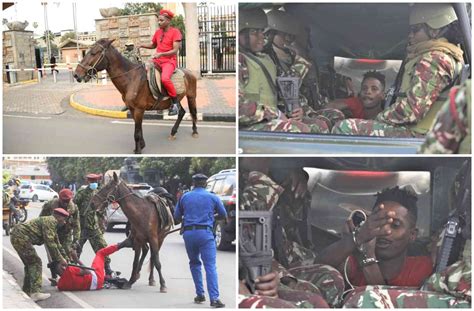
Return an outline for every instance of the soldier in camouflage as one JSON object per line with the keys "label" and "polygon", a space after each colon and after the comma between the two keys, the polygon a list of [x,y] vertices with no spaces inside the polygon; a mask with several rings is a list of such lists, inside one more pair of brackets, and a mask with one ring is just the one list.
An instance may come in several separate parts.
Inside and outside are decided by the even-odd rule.
{"label": "soldier in camouflage", "polygon": [[27,294],[35,301],[43,300],[49,298],[50,294],[40,292],[42,284],[42,263],[33,246],[45,244],[53,260],[67,265],[66,259],[66,255],[63,251],[58,238],[57,229],[65,225],[66,219],[69,215],[64,209],[58,208],[54,210],[52,216],[39,217],[22,224],[19,224],[13,228],[10,238],[12,246],[14,247],[25,266],[24,269],[24,280],[22,289]]}
{"label": "soldier in camouflage", "polygon": [[[90,204],[91,199],[98,191],[98,182],[102,176],[98,174],[89,174],[86,176],[88,183],[87,187],[79,190],[76,194],[74,200],[78,207],[80,216],[81,236],[76,249],[78,257],[81,255],[84,244],[89,241],[95,253],[99,250],[107,246],[104,236],[105,211],[98,211],[91,207]],[[105,270],[107,275],[109,275],[113,272],[109,265],[111,261],[109,257],[105,257]]]}
{"label": "soldier in camouflage", "polygon": [[138,53],[135,49],[133,41],[128,41],[125,45],[125,51],[122,53],[124,57],[125,57],[131,62],[134,64],[141,64],[142,62],[141,58]]}
{"label": "soldier in camouflage", "polygon": [[449,97],[437,115],[434,123],[431,129],[426,136],[426,140],[420,148],[418,153],[431,154],[435,153],[444,154],[460,153],[467,154],[471,154],[471,137],[470,133],[471,129],[471,80],[467,80],[461,87],[454,87],[450,90]]}
{"label": "soldier in camouflage", "polygon": [[263,10],[259,9],[239,10],[239,126],[244,130],[291,132],[302,132],[329,133],[328,123],[330,122],[327,118],[318,116],[312,117],[305,115],[299,110],[294,114],[287,116],[278,109],[278,90],[276,84],[277,68],[269,55],[262,53],[264,45],[264,36],[263,31],[267,26],[267,18]]}
{"label": "soldier in camouflage", "polygon": [[[68,189],[62,189],[59,193],[59,199],[54,199],[44,204],[39,216],[50,216],[56,208],[62,208],[68,212],[70,216],[67,219],[65,225],[58,229],[58,233],[59,241],[68,261],[72,260],[71,252],[73,252],[80,238],[81,230],[79,216],[79,210],[72,200],[74,195],[72,191]],[[52,278],[50,279],[52,286],[56,286],[57,282],[57,276],[52,269]]]}
{"label": "soldier in camouflage", "polygon": [[[340,302],[344,288],[344,282],[340,273],[332,267],[325,265],[314,264],[315,255],[313,251],[302,245],[301,233],[295,228],[295,224],[301,221],[302,214],[298,210],[304,202],[289,201],[281,206],[279,202],[284,192],[289,193],[283,186],[276,183],[269,177],[270,171],[268,159],[244,158],[241,163],[242,170],[242,191],[239,197],[239,209],[244,210],[271,210],[275,212],[278,208],[281,212],[279,219],[293,219],[282,223],[282,246],[279,250],[279,261],[286,262],[282,264],[274,259],[272,266],[273,272],[281,282],[278,287],[278,296],[298,306],[312,305],[309,301],[321,301],[321,296],[326,303],[318,306],[323,308],[325,304],[335,306]],[[305,198],[306,192],[306,184],[307,178],[299,171],[288,174],[290,178],[282,184],[288,189],[294,189],[293,194],[296,200]],[[266,302],[253,297],[249,300],[241,300],[240,305],[262,304]],[[268,278],[267,283],[272,282],[271,274],[262,277]],[[267,302],[272,304],[276,301],[271,300]],[[302,301],[298,297],[305,297]],[[291,210],[297,205],[297,209]]]}
{"label": "soldier in camouflage", "polygon": [[410,31],[408,37],[409,44],[407,48],[407,56],[399,73],[401,84],[397,85],[396,99],[393,104],[377,115],[375,120],[348,119],[340,122],[332,129],[332,133],[336,134],[399,137],[423,137],[428,131],[443,102],[440,96],[444,90],[454,84],[463,63],[463,52],[456,44],[457,26],[453,23],[458,19],[451,4],[440,4],[418,4],[414,6],[410,14]]}

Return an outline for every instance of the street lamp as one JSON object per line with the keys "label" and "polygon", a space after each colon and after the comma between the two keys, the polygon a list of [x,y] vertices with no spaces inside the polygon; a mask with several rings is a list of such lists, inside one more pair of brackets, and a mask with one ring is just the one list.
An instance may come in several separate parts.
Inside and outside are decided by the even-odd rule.
{"label": "street lamp", "polygon": [[47,47],[48,59],[48,60],[51,59],[51,51],[50,40],[50,36],[48,24],[47,7],[47,2],[41,2],[41,6],[42,4],[44,8],[44,12],[45,30],[45,34],[46,32],[45,38]]}

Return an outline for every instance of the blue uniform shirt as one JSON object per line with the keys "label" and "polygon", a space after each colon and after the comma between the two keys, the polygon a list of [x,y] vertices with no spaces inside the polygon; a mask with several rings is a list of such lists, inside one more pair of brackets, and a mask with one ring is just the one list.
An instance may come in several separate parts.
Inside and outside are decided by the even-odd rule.
{"label": "blue uniform shirt", "polygon": [[181,226],[202,225],[206,225],[212,228],[214,223],[214,213],[217,212],[220,216],[227,217],[226,211],[219,197],[212,193],[201,187],[198,187],[193,190],[184,194],[178,202],[175,209],[174,218],[177,219],[185,218]]}

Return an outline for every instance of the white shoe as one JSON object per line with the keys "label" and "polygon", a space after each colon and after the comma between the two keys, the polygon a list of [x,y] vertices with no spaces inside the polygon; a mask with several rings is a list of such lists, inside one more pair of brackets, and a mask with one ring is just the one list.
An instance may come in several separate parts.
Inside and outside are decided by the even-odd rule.
{"label": "white shoe", "polygon": [[50,298],[51,294],[47,293],[35,292],[37,293],[32,293],[30,296],[32,300],[36,302],[39,301],[44,300]]}

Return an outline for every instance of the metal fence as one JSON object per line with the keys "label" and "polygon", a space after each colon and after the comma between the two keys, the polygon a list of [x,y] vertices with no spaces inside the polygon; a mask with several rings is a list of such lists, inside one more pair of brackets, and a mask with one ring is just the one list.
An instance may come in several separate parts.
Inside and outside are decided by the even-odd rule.
{"label": "metal fence", "polygon": [[[199,46],[201,70],[202,73],[229,73],[236,72],[236,5],[214,5],[210,4],[204,5],[199,4],[198,9],[199,35]],[[185,67],[186,54],[185,45],[185,39],[183,39],[182,48],[179,54],[179,66]]]}

